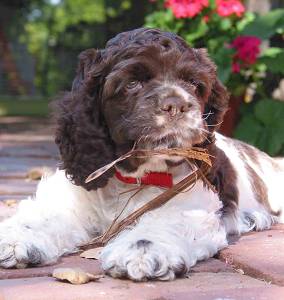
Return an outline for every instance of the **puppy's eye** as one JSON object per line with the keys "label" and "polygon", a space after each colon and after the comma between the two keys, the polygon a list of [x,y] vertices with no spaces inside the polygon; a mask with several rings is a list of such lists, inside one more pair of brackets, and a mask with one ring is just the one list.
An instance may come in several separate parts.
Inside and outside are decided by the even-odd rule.
{"label": "puppy's eye", "polygon": [[131,82],[130,80],[126,86],[126,89],[131,90],[136,90],[141,88],[142,87],[142,83],[141,82],[136,80],[132,80]]}
{"label": "puppy's eye", "polygon": [[191,79],[190,82],[191,85],[194,86],[195,92],[199,94],[200,96],[204,96],[202,95],[204,94],[206,89],[204,85],[204,83],[197,81],[193,79]]}
{"label": "puppy's eye", "polygon": [[195,80],[194,79],[190,79],[189,82],[191,84],[196,87],[198,87],[199,83]]}
{"label": "puppy's eye", "polygon": [[185,83],[191,85],[195,87],[195,88],[198,87],[199,83],[199,82],[192,78],[184,77],[182,78],[181,78]]}

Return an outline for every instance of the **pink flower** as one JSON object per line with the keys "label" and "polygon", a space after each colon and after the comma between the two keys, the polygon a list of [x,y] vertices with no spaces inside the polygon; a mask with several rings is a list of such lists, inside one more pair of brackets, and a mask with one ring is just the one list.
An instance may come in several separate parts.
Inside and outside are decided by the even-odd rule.
{"label": "pink flower", "polygon": [[245,11],[245,8],[241,1],[237,0],[217,0],[216,5],[217,3],[217,12],[220,16],[225,17],[235,14],[240,18]]}
{"label": "pink flower", "polygon": [[230,47],[235,49],[237,51],[234,55],[233,60],[232,71],[236,73],[238,73],[239,72],[241,67],[246,67],[250,65],[255,63],[258,56],[260,52],[260,48],[261,40],[258,38],[254,36],[239,36],[231,43]]}
{"label": "pink flower", "polygon": [[197,15],[202,11],[204,7],[208,7],[210,5],[209,4],[208,0],[167,0],[165,4],[166,6],[167,7],[171,9],[176,18],[182,18],[193,17]]}

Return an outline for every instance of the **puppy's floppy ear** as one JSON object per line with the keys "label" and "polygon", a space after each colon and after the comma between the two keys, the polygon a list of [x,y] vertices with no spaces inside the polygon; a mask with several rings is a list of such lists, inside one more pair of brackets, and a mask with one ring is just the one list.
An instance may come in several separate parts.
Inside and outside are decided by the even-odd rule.
{"label": "puppy's floppy ear", "polygon": [[211,91],[209,95],[207,104],[206,104],[204,113],[210,114],[206,117],[206,121],[208,125],[208,129],[212,132],[216,130],[220,127],[223,120],[225,114],[228,108],[229,100],[229,94],[226,88],[222,83],[217,77],[217,67],[213,61],[209,57],[208,53],[206,49],[202,48],[203,49],[198,49],[204,61],[207,65],[211,66],[209,74],[211,74],[213,81]]}
{"label": "puppy's floppy ear", "polygon": [[100,51],[93,49],[87,49],[79,54],[79,62],[77,68],[76,76],[73,81],[72,86],[72,91],[78,91],[82,85],[84,81],[88,75],[88,70],[89,72],[93,64],[94,64],[97,59],[97,62],[100,58]]}
{"label": "puppy's floppy ear", "polygon": [[206,117],[206,121],[209,126],[208,125],[208,130],[212,132],[218,129],[221,125],[225,114],[228,108],[229,98],[229,93],[228,93],[226,88],[225,87],[218,78],[216,78],[212,86],[211,93],[209,96],[207,104],[206,103],[204,114],[208,113],[208,117]]}
{"label": "puppy's floppy ear", "polygon": [[112,175],[112,171],[107,172],[99,178],[85,185],[85,180],[90,173],[114,160],[115,151],[113,142],[110,137],[104,118],[101,112],[101,95],[103,87],[103,77],[104,63],[99,50],[90,49],[81,53],[79,57],[79,64],[76,77],[73,82],[72,91],[64,95],[55,105],[55,115],[57,123],[55,143],[59,146],[62,162],[61,169],[65,170],[68,177],[77,185],[82,186],[88,190],[94,189],[105,186],[109,177]]}
{"label": "puppy's floppy ear", "polygon": [[205,105],[204,114],[206,117],[206,122],[208,125],[208,130],[212,132],[218,129],[221,125],[224,116],[228,108],[229,100],[229,94],[226,88],[217,77],[217,68],[215,64],[209,56],[207,51],[204,47],[199,49],[194,49],[194,52],[200,64],[205,68],[207,76],[208,84],[212,88],[207,95],[207,100]]}

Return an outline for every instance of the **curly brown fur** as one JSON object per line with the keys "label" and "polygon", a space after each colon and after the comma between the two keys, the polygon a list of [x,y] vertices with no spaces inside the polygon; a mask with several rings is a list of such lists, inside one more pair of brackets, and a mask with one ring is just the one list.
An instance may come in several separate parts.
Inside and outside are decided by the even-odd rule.
{"label": "curly brown fur", "polygon": [[[192,49],[179,37],[174,34],[154,29],[141,28],[136,30],[122,33],[109,41],[103,50],[88,49],[80,55],[77,75],[73,83],[72,91],[64,95],[62,99],[58,101],[56,106],[57,116],[56,142],[59,147],[62,159],[62,167],[75,184],[82,186],[88,190],[103,187],[112,174],[112,170],[95,181],[85,184],[85,179],[90,173],[113,160],[130,149],[135,142],[139,141],[139,147],[157,147],[163,145],[169,147],[180,146],[190,146],[203,142],[207,137],[203,132],[213,131],[219,126],[227,107],[228,95],[226,90],[216,77],[216,67],[208,57],[204,49]],[[164,133],[166,125],[160,126],[157,122],[157,117],[168,118],[168,114],[163,107],[163,102],[173,98],[182,105],[193,107],[192,111],[207,115],[202,124],[203,129],[193,128],[191,132],[182,132],[182,121],[170,119],[172,126],[178,128],[182,134],[187,136],[187,145],[181,143],[177,133]],[[129,172],[135,171],[146,160],[137,158],[132,158],[119,165]],[[183,93],[189,94],[190,104],[181,98]],[[128,88],[134,82],[139,82],[139,88]]]}
{"label": "curly brown fur", "polygon": [[55,112],[57,123],[56,137],[55,141],[59,148],[61,154],[62,160],[61,168],[65,170],[67,175],[73,180],[75,184],[83,186],[88,190],[105,186],[108,178],[111,174],[111,172],[106,173],[97,180],[95,184],[85,184],[85,178],[94,170],[106,164],[114,159],[114,146],[110,137],[101,113],[99,107],[101,80],[100,73],[97,77],[94,71],[90,77],[89,72],[93,64],[97,64],[99,60],[99,53],[94,50],[88,50],[80,55],[80,61],[78,69],[78,73],[73,83],[72,91],[66,94],[59,100],[55,104]]}

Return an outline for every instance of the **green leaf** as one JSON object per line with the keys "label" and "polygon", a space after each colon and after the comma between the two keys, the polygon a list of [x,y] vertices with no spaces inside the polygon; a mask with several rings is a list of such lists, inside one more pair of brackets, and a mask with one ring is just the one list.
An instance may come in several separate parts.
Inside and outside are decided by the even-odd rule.
{"label": "green leaf", "polygon": [[231,19],[227,18],[223,18],[225,19],[222,19],[219,25],[221,30],[223,31],[227,31],[228,30],[232,27],[232,23]]}
{"label": "green leaf", "polygon": [[222,46],[214,53],[210,53],[212,58],[216,64],[217,65],[217,69],[218,77],[223,83],[226,83],[230,76],[231,72],[232,58],[232,54],[233,50],[224,46]]}
{"label": "green leaf", "polygon": [[271,53],[268,54],[271,56],[266,55],[265,57],[264,55],[259,58],[259,62],[264,64],[268,67],[266,68],[273,73],[279,73],[284,74],[284,52],[283,50],[279,50],[281,51],[277,53],[276,48],[275,49],[273,54],[273,50]]}
{"label": "green leaf", "polygon": [[229,65],[223,66],[225,65],[218,67],[217,74],[219,79],[224,83],[226,83],[228,80],[230,76],[231,72],[231,66]]}
{"label": "green leaf", "polygon": [[185,35],[185,39],[188,43],[192,44],[192,42],[202,37],[207,33],[208,29],[208,27],[206,23],[201,20],[196,24],[191,24],[190,29],[191,32]]}
{"label": "green leaf", "polygon": [[281,149],[283,144],[281,142],[276,135],[272,135],[270,140],[269,141],[267,145],[268,146],[266,151],[269,155],[274,156],[275,156],[279,153]]}
{"label": "green leaf", "polygon": [[283,123],[284,117],[284,103],[278,101],[270,100],[263,100],[258,103],[255,107],[254,113],[258,120],[264,124],[264,129],[262,134],[259,138],[256,145],[273,156],[279,154],[284,145],[284,121]]}
{"label": "green leaf", "polygon": [[239,32],[243,31],[246,26],[253,21],[254,21],[255,17],[256,17],[254,13],[250,12],[246,12],[243,17],[243,18],[240,19],[236,24],[237,31]]}
{"label": "green leaf", "polygon": [[263,127],[261,133],[262,134],[259,134],[254,144],[254,146],[261,150],[265,152],[268,152],[269,138],[270,137],[268,132],[267,129],[268,128]]}
{"label": "green leaf", "polygon": [[254,116],[253,114],[248,114],[241,119],[234,133],[235,137],[248,143],[254,145],[256,145],[257,141],[262,134],[264,128],[260,123]]}
{"label": "green leaf", "polygon": [[178,33],[179,29],[183,27],[185,22],[181,19],[178,20],[174,18],[173,14],[172,14],[171,10],[162,10],[164,11],[160,11],[154,12],[146,17],[145,22],[145,27],[154,28],[160,28],[160,29],[173,32]]}
{"label": "green leaf", "polygon": [[253,112],[248,112],[241,120],[236,130],[236,136],[241,139],[247,142],[254,144],[255,146],[273,156],[279,155],[284,147],[284,103],[269,99],[258,101],[258,103],[254,107]]}
{"label": "green leaf", "polygon": [[277,32],[280,28],[280,30],[284,28],[284,9],[277,9],[271,11],[266,14],[261,16],[257,16],[254,21],[251,22],[246,26],[245,27],[241,33],[243,35],[251,35],[256,36],[262,39],[267,39]]}
{"label": "green leaf", "polygon": [[257,140],[255,144],[255,146],[271,155],[272,156],[278,155],[281,153],[281,149],[284,149],[283,128],[283,126],[279,123],[278,122],[278,126],[272,126],[264,127],[262,131],[261,135],[259,135]]}
{"label": "green leaf", "polygon": [[277,56],[279,54],[284,52],[283,49],[282,49],[278,47],[271,47],[267,48],[262,52],[261,57],[273,57],[273,58]]}
{"label": "green leaf", "polygon": [[283,136],[283,132],[284,131],[280,132],[280,128],[276,128],[270,127],[268,128],[267,129],[267,134],[268,138],[267,140],[266,149],[265,150],[272,156],[273,156],[277,155],[280,151],[284,143],[283,139],[281,139],[281,136]]}
{"label": "green leaf", "polygon": [[[255,105],[254,112],[255,117],[263,124],[266,126],[272,126],[270,127],[276,126],[274,125],[279,126],[278,124],[280,121],[280,124],[284,124],[283,119],[284,121],[284,103],[279,101],[272,100],[266,99],[268,100],[262,100],[260,101]],[[284,137],[283,133],[282,134]]]}
{"label": "green leaf", "polygon": [[209,0],[210,7],[214,9],[216,8],[216,0]]}

